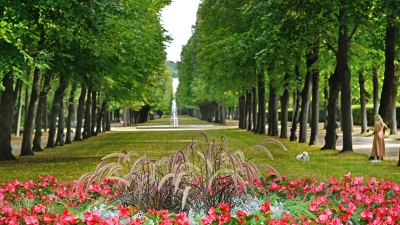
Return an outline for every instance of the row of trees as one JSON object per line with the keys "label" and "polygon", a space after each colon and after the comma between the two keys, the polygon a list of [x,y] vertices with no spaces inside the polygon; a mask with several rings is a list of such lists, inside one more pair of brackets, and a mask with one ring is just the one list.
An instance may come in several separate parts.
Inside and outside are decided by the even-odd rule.
{"label": "row of trees", "polygon": [[[7,0],[0,3],[0,76],[2,80],[0,110],[0,160],[15,160],[11,146],[11,132],[19,127],[19,121],[13,123],[21,112],[23,97],[25,93],[25,111],[23,121],[24,132],[21,150],[21,155],[34,155],[33,151],[42,151],[41,141],[43,118],[49,118],[49,139],[46,147],[52,148],[59,145],[88,138],[110,129],[111,111],[123,107],[128,124],[147,119],[148,112],[156,110],[166,110],[170,108],[172,93],[172,80],[166,66],[165,44],[169,39],[160,23],[159,12],[171,0],[145,0],[141,1],[131,0],[114,1],[104,0],[63,0],[59,1],[39,0]],[[75,137],[71,137],[72,118],[74,114],[77,122]],[[64,140],[64,124],[67,124],[67,132]],[[75,113],[74,103],[78,105]]]}
{"label": "row of trees", "polygon": [[[326,107],[326,129],[325,144],[322,149],[336,149],[337,129],[337,119],[341,118],[341,128],[343,132],[343,151],[352,151],[352,129],[353,121],[351,105],[355,103],[361,104],[363,132],[367,131],[366,102],[373,102],[375,110],[389,123],[392,133],[397,133],[396,116],[397,88],[399,79],[399,65],[400,55],[398,51],[400,20],[400,5],[398,1],[387,0],[347,1],[343,0],[297,1],[272,0],[268,1],[220,0],[204,0],[200,6],[193,35],[181,53],[180,73],[180,84],[177,91],[177,101],[179,106],[199,110],[206,119],[210,119],[213,114],[219,122],[224,123],[226,108],[237,106],[239,114],[239,127],[260,134],[266,134],[265,122],[269,121],[267,135],[278,136],[278,106],[281,111],[281,138],[287,138],[287,111],[291,98],[294,113],[290,135],[292,141],[306,142],[307,125],[311,126],[310,146],[315,144],[318,131],[319,106]],[[312,119],[308,125],[310,114]]]}

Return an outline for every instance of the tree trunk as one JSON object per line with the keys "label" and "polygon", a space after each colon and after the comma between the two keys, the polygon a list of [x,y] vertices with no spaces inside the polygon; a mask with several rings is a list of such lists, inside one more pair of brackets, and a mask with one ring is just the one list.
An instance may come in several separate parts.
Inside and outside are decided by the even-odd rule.
{"label": "tree trunk", "polygon": [[337,112],[337,103],[340,90],[340,78],[338,74],[337,67],[336,68],[334,72],[329,79],[329,96],[327,108],[328,112],[327,121],[326,133],[325,138],[325,144],[321,149],[321,150],[325,150],[329,149],[336,150],[336,142],[338,137],[336,131],[338,127],[337,120],[336,122]]}
{"label": "tree trunk", "polygon": [[[104,111],[103,111],[105,108],[105,102],[104,100],[102,104],[100,108],[99,106],[98,109],[96,127],[96,132],[95,130],[96,135],[102,132],[102,127],[104,132],[105,129],[105,126],[102,126],[102,121],[105,120]],[[99,104],[100,106],[100,103]]]}
{"label": "tree trunk", "polygon": [[307,58],[306,62],[307,66],[307,70],[306,74],[305,81],[302,92],[301,93],[301,111],[299,117],[299,124],[300,122],[299,129],[300,127],[299,134],[299,143],[304,143],[306,142],[308,123],[307,124],[308,119],[308,115],[312,85],[312,79],[311,66],[315,63],[316,59],[311,52],[311,53],[307,54]]}
{"label": "tree trunk", "polygon": [[64,125],[65,121],[64,110],[64,93],[61,98],[60,103],[58,117],[59,118],[58,120],[57,133],[55,146],[64,146]]}
{"label": "tree trunk", "polygon": [[[23,104],[22,99],[22,83],[21,81],[21,86],[18,91],[19,91],[18,98],[18,109],[17,118],[16,127],[16,131],[15,133],[16,137],[19,137],[20,135],[21,117],[22,113],[22,108]],[[18,80],[20,80],[19,78]]]}
{"label": "tree trunk", "polygon": [[257,131],[256,133],[260,134],[264,134],[266,133],[265,129],[266,117],[266,104],[265,89],[265,85],[264,74],[263,70],[259,70],[261,71],[258,71],[258,103],[259,109],[257,119],[258,117],[258,124]]}
{"label": "tree trunk", "polygon": [[72,115],[74,111],[74,103],[76,87],[76,86],[75,82],[71,88],[71,89],[68,101],[68,114],[66,123],[67,127],[66,133],[65,144],[71,144],[72,142],[72,137],[71,139],[72,133]]}
{"label": "tree trunk", "polygon": [[84,107],[86,92],[87,91],[85,86],[83,84],[81,87],[81,91],[79,99],[79,103],[77,113],[77,122],[76,126],[75,133],[74,141],[81,141],[82,139],[82,129],[83,123]]}
{"label": "tree trunk", "polygon": [[254,86],[252,89],[252,125],[252,132],[254,133],[256,132],[257,124],[257,88]]}
{"label": "tree trunk", "polygon": [[397,134],[397,127],[396,108],[397,96],[398,90],[398,86],[399,76],[395,76],[392,88],[389,111],[390,118],[389,122],[390,134]]}
{"label": "tree trunk", "polygon": [[13,92],[13,113],[16,115],[13,115],[12,130],[13,133],[15,131],[16,136],[17,136],[18,138],[19,134],[18,132],[18,137],[16,131],[17,131],[18,126],[19,112],[20,111],[19,109],[21,104],[20,103],[20,98],[22,91],[22,83],[21,79],[18,78]]}
{"label": "tree trunk", "polygon": [[43,118],[47,116],[46,110],[45,108],[45,104],[47,100],[47,95],[51,88],[50,84],[51,78],[51,76],[47,75],[44,79],[44,83],[42,89],[40,93],[39,102],[37,109],[35,124],[35,135],[34,135],[32,151],[42,151],[41,143],[42,131],[42,126]]}
{"label": "tree trunk", "polygon": [[[148,115],[150,108],[150,106],[146,105],[144,106],[142,106],[141,111],[140,117],[140,121],[138,122],[143,123],[147,122]],[[212,110],[208,111],[211,112],[212,112]],[[211,116],[211,113],[210,114]]]}
{"label": "tree trunk", "polygon": [[[327,107],[328,103],[328,99],[329,95],[328,87],[325,83],[324,88],[324,127],[322,128],[326,129],[327,125],[327,121],[328,111]],[[328,77],[326,77],[326,80],[328,80]]]}
{"label": "tree trunk", "polygon": [[43,118],[43,126],[44,132],[47,132],[48,128],[48,123],[47,108],[47,103],[48,105],[47,101],[48,99],[46,95],[46,100],[44,104],[45,114]]}
{"label": "tree trunk", "polygon": [[[349,42],[347,33],[347,25],[343,24],[339,28],[338,47],[337,62],[338,74],[342,77],[340,78],[341,86],[341,127],[343,134],[343,148],[341,152],[349,151],[353,151],[352,140],[352,128],[353,126],[351,116],[352,118],[351,97],[351,77],[348,65],[348,50]],[[339,14],[340,22],[347,18],[346,11],[343,6],[340,10]]]}
{"label": "tree trunk", "polygon": [[60,81],[59,86],[55,92],[53,100],[52,107],[49,117],[49,124],[48,141],[46,147],[47,148],[53,148],[55,147],[56,127],[57,117],[59,116],[60,104],[63,98],[64,94],[65,91],[68,85],[68,80],[65,74],[60,74],[59,83]]}
{"label": "tree trunk", "polygon": [[287,138],[287,130],[288,112],[288,106],[290,98],[290,94],[288,84],[288,80],[290,75],[287,73],[286,72],[284,79],[285,81],[284,86],[284,90],[283,94],[281,98],[281,131],[280,138]]}
{"label": "tree trunk", "polygon": [[361,124],[361,133],[366,133],[367,131],[367,117],[366,102],[366,98],[365,81],[363,72],[359,72],[359,78],[360,96],[360,106]]}
{"label": "tree trunk", "polygon": [[13,101],[14,107],[18,107],[19,104],[17,104],[18,100],[19,99],[22,92],[22,80],[18,78],[16,84],[15,83],[15,88],[13,92]]}
{"label": "tree trunk", "polygon": [[247,131],[251,131],[252,129],[252,92],[247,90],[246,93],[246,108],[247,124]]}
{"label": "tree trunk", "polygon": [[97,130],[97,133],[106,132],[107,130],[107,124],[108,116],[109,114],[107,110],[107,106],[106,101],[103,101],[101,111],[101,121],[100,119],[101,127],[99,124],[99,128],[102,128]]}
{"label": "tree trunk", "polygon": [[[30,88],[29,90],[29,85],[25,85],[25,99],[24,104],[25,102],[24,109],[24,120],[26,120],[28,110],[29,102],[29,94]],[[29,74],[28,75],[29,77]]]}
{"label": "tree trunk", "polygon": [[97,133],[95,129],[96,127],[96,114],[99,118],[100,116],[101,115],[97,115],[97,92],[93,90],[91,98],[92,97],[91,118],[91,136],[97,136]]}
{"label": "tree trunk", "polygon": [[215,101],[212,102],[212,103],[214,115],[214,123],[220,123],[219,116],[219,112],[220,114],[219,110],[219,106],[217,102]]}
{"label": "tree trunk", "polygon": [[106,118],[107,118],[106,120],[106,124],[105,128],[106,126],[106,131],[110,131],[111,129],[111,114],[112,116],[111,112],[107,111]]}
{"label": "tree trunk", "polygon": [[395,34],[396,30],[394,25],[392,23],[388,23],[386,30],[385,49],[385,66],[384,79],[381,93],[380,98],[379,113],[385,122],[387,121],[391,95],[393,80],[394,82],[394,77],[395,43]]}
{"label": "tree trunk", "polygon": [[40,94],[41,80],[41,71],[37,68],[35,68],[33,81],[32,86],[31,98],[29,104],[28,111],[24,124],[24,133],[21,148],[21,156],[34,155],[34,154],[31,148],[32,148],[32,137],[37,107]]}
{"label": "tree trunk", "polygon": [[128,126],[127,119],[127,109],[124,105],[123,107],[123,114],[122,112],[123,120],[123,127],[124,127]]}
{"label": "tree trunk", "polygon": [[379,65],[375,65],[373,68],[373,79],[372,77],[373,83],[373,99],[374,115],[378,114],[379,106]]}
{"label": "tree trunk", "polygon": [[[295,110],[292,116],[292,126],[290,130],[290,141],[296,141],[297,139],[296,130],[297,132],[297,125],[299,117],[301,104],[301,93],[299,88],[297,88],[296,91],[296,99]],[[296,79],[298,84],[301,84],[301,79],[300,68],[298,64],[295,65],[295,69]]]}
{"label": "tree trunk", "polygon": [[246,121],[245,115],[245,111],[246,107],[245,102],[245,95],[241,95],[239,98],[239,128],[242,129],[246,129],[245,124],[245,119]]}
{"label": "tree trunk", "polygon": [[220,118],[220,124],[225,125],[226,125],[226,112],[225,103],[223,100],[221,103]]}
{"label": "tree trunk", "polygon": [[311,114],[311,120],[310,124],[311,130],[310,136],[309,145],[314,145],[318,144],[318,140],[319,122],[319,71],[313,73],[312,81],[313,85],[312,90]]}
{"label": "tree trunk", "polygon": [[[311,120],[310,124],[311,128],[310,138],[309,145],[316,145],[318,141],[319,119],[319,89],[320,71],[317,69],[311,69],[312,79],[312,93],[311,114]],[[319,51],[319,44],[317,43],[314,47],[313,51],[314,55],[314,59],[317,60],[319,56],[318,57]]]}
{"label": "tree trunk", "polygon": [[0,111],[0,161],[11,160],[16,160],[15,156],[12,154],[11,139],[12,128],[13,106],[13,73],[9,72],[4,75],[2,80],[2,84],[5,89],[1,94]]}
{"label": "tree trunk", "polygon": [[83,133],[83,139],[87,139],[91,137],[91,131],[90,133],[91,123],[91,118],[90,114],[91,108],[91,100],[92,88],[92,84],[89,84],[89,86],[87,92],[87,96],[85,106],[85,119]]}
{"label": "tree trunk", "polygon": [[269,93],[268,112],[268,135],[271,136],[278,136],[278,107],[277,94],[277,90],[274,83],[270,81],[269,87],[270,89]]}

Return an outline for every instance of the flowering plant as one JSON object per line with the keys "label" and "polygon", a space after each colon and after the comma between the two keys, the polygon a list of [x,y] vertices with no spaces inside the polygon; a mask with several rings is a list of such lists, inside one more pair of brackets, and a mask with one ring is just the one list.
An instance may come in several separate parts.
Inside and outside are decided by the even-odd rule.
{"label": "flowering plant", "polygon": [[[149,209],[146,214],[140,212],[134,207],[116,206],[112,208],[99,206],[106,204],[115,194],[113,188],[115,181],[107,180],[90,185],[88,192],[71,189],[74,184],[58,182],[56,178],[51,176],[40,177],[37,182],[31,181],[26,182],[14,181],[0,185],[0,224],[55,224],[59,225],[68,224],[162,224],[180,224],[184,225],[197,223],[204,224],[400,224],[400,185],[386,180],[379,180],[372,178],[366,180],[362,177],[351,177],[350,173],[340,180],[332,178],[326,183],[307,178],[288,180],[285,176],[278,178],[270,172],[265,178],[251,180],[256,188],[250,193],[264,200],[263,203],[250,214],[239,210],[235,212],[231,211],[230,202],[220,202],[217,207],[211,207],[206,215],[198,221],[191,220],[186,212],[170,213],[168,209],[158,210]],[[303,206],[301,210],[296,209],[296,204]],[[277,209],[283,207],[283,211]]]}

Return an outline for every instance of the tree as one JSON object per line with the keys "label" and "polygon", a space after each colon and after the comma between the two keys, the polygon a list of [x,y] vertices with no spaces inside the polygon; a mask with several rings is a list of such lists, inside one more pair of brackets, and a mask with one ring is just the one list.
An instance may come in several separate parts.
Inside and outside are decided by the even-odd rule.
{"label": "tree", "polygon": [[1,96],[0,111],[1,109],[0,120],[0,130],[3,132],[0,132],[0,161],[9,160],[16,160],[15,156],[12,154],[11,141],[11,130],[12,124],[13,104],[12,99],[13,101],[13,73],[9,72],[3,76],[2,82],[5,89],[2,93]]}
{"label": "tree", "polygon": [[42,89],[40,93],[35,122],[35,134],[34,136],[32,150],[33,152],[38,151],[42,151],[41,143],[42,131],[42,124],[43,120],[46,116],[46,107],[45,109],[47,98],[48,93],[51,89],[50,85],[51,77],[49,74],[46,74],[43,82]]}
{"label": "tree", "polygon": [[385,49],[385,66],[384,79],[382,88],[380,104],[379,109],[379,113],[386,122],[388,115],[387,113],[389,108],[394,77],[395,46],[396,46],[395,39],[396,41],[396,26],[399,23],[397,17],[400,9],[395,1],[384,1],[383,10],[387,13],[386,22],[386,26]]}

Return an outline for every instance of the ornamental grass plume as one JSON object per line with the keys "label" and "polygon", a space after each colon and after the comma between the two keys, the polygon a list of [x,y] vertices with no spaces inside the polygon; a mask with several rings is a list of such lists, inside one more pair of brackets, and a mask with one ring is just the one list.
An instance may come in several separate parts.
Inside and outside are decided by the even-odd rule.
{"label": "ornamental grass plume", "polygon": [[[229,153],[227,137],[222,135],[220,145],[214,138],[210,141],[204,133],[200,133],[206,142],[192,141],[185,152],[181,150],[176,151],[174,155],[157,160],[144,156],[140,156],[134,151],[115,153],[105,156],[94,172],[85,174],[76,183],[75,188],[85,185],[87,191],[92,182],[101,180],[105,178],[116,180],[115,190],[117,194],[113,199],[114,203],[126,206],[134,206],[143,211],[150,209],[168,209],[173,212],[177,213],[182,210],[187,212],[191,209],[201,211],[214,207],[221,203],[235,203],[234,198],[239,196],[246,197],[246,187],[255,188],[252,181],[261,177],[258,167],[245,158],[244,153],[239,150]],[[273,160],[271,153],[263,145],[255,145],[250,149],[263,151]],[[286,149],[280,142],[269,138],[261,143],[273,142]],[[279,173],[272,167],[268,165],[261,165],[272,171],[280,177]],[[138,157],[135,161],[131,160],[132,156]]]}

